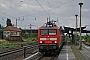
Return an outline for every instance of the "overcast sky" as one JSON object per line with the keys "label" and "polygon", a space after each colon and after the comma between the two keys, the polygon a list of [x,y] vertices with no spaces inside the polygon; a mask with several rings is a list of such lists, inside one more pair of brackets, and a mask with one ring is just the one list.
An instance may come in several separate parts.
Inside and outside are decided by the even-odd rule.
{"label": "overcast sky", "polygon": [[36,26],[32,26],[32,28],[36,28],[42,26],[45,22],[46,24],[47,18],[48,17],[50,17],[50,20],[56,20],[58,19],[57,25],[59,26],[63,26],[74,27],[75,29],[76,19],[75,14],[78,14],[78,28],[80,25],[79,26],[80,20],[79,21],[80,16],[80,6],[78,5],[81,1],[83,3],[82,10],[82,26],[84,26],[88,25],[86,29],[89,29],[90,31],[90,19],[89,21],[90,17],[90,0],[0,0],[0,23],[1,25],[6,26],[6,20],[7,18],[11,19],[12,23],[12,24],[16,25],[16,18],[18,21],[18,27],[21,28],[25,29],[29,29],[29,26],[27,26],[31,24]]}

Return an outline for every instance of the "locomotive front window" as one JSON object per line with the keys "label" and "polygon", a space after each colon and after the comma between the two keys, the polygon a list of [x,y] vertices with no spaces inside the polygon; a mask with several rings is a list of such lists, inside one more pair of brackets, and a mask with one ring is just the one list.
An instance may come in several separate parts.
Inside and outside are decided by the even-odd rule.
{"label": "locomotive front window", "polygon": [[40,30],[40,34],[43,35],[48,35],[48,30]]}
{"label": "locomotive front window", "polygon": [[49,30],[49,35],[56,35],[56,30]]}
{"label": "locomotive front window", "polygon": [[50,30],[40,30],[40,34],[43,35],[56,35],[56,30],[52,30],[48,29]]}

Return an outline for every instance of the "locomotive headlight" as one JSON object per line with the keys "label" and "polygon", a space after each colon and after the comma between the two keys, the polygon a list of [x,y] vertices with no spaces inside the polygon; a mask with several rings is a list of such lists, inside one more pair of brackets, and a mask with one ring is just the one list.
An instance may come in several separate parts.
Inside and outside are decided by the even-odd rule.
{"label": "locomotive headlight", "polygon": [[57,43],[57,41],[53,41],[56,43]]}
{"label": "locomotive headlight", "polygon": [[39,42],[42,43],[42,41]]}

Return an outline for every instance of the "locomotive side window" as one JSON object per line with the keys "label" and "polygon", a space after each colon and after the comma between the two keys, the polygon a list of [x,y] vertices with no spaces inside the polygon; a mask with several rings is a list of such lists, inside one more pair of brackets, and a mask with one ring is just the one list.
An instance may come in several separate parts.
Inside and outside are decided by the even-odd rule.
{"label": "locomotive side window", "polygon": [[40,34],[43,35],[48,35],[48,30],[40,30]]}
{"label": "locomotive side window", "polygon": [[49,30],[49,35],[56,35],[56,30]]}

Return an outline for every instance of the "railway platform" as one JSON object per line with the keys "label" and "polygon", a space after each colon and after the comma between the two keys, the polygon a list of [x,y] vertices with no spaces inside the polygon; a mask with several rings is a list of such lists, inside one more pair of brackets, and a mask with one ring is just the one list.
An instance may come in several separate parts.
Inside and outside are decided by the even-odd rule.
{"label": "railway platform", "polygon": [[64,45],[57,59],[58,60],[76,60],[76,58],[73,52],[72,51],[71,47],[69,46],[71,45]]}
{"label": "railway platform", "polygon": [[57,59],[58,60],[90,60],[90,46],[88,46],[84,44],[82,46],[82,50],[79,50],[79,45],[76,45],[78,46],[71,44],[72,45],[65,44],[67,45],[64,45]]}

